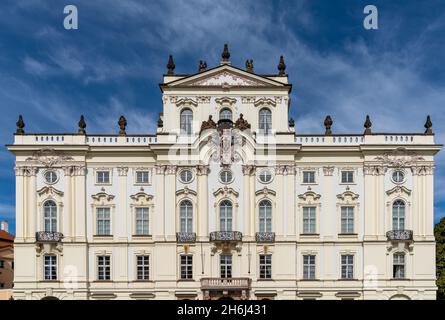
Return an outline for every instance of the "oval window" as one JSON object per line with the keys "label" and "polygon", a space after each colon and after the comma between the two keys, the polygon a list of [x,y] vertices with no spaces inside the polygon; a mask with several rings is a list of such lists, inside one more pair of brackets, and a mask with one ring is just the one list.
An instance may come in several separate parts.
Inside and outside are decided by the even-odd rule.
{"label": "oval window", "polygon": [[270,171],[268,170],[262,170],[259,175],[259,178],[262,183],[269,183],[272,179],[272,175]]}
{"label": "oval window", "polygon": [[45,181],[49,184],[53,184],[57,182],[58,177],[56,172],[54,171],[46,171],[44,175]]}
{"label": "oval window", "polygon": [[220,172],[220,179],[222,183],[228,183],[232,182],[233,178],[233,175],[231,171],[229,170],[224,170]]}
{"label": "oval window", "polygon": [[392,178],[393,182],[398,183],[402,183],[404,181],[405,177],[405,175],[403,171],[399,170],[395,170],[392,174]]}
{"label": "oval window", "polygon": [[180,180],[184,183],[188,183],[192,181],[193,175],[192,171],[187,169],[186,170],[182,170],[180,174]]}

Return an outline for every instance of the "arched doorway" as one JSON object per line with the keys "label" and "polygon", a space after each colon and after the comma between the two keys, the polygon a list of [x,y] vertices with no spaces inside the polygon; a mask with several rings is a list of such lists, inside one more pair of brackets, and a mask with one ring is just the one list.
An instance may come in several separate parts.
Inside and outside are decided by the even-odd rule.
{"label": "arched doorway", "polygon": [[60,300],[56,297],[52,296],[46,296],[41,299],[42,300]]}

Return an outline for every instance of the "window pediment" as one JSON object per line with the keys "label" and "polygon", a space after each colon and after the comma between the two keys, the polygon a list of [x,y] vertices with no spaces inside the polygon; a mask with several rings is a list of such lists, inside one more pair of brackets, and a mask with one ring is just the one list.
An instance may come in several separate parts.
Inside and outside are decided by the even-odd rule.
{"label": "window pediment", "polygon": [[232,188],[225,187],[221,187],[223,188],[220,188],[213,193],[214,196],[216,197],[220,195],[224,196],[222,197],[226,197],[233,196],[238,197],[239,193]]}
{"label": "window pediment", "polygon": [[176,106],[179,107],[183,105],[194,106],[195,108],[198,104],[197,101],[190,98],[181,98],[178,100],[176,100]]}
{"label": "window pediment", "polygon": [[276,192],[266,187],[265,187],[261,189],[256,191],[255,194],[256,196],[260,196],[262,195],[266,196],[267,195],[271,195],[275,196],[276,194]]}
{"label": "window pediment", "polygon": [[37,191],[38,196],[49,195],[62,197],[64,194],[65,193],[61,191],[56,189],[52,186],[46,186]]}
{"label": "window pediment", "polygon": [[357,194],[349,190],[346,191],[342,193],[337,195],[337,199],[338,199],[345,203],[349,203],[354,201],[358,199],[359,198],[359,194]]}
{"label": "window pediment", "polygon": [[393,194],[400,195],[404,193],[405,194],[409,196],[410,194],[411,196],[411,190],[410,190],[404,186],[402,186],[398,185],[387,191],[386,192],[386,193],[388,196]]}
{"label": "window pediment", "polygon": [[130,197],[134,202],[139,203],[145,203],[150,202],[153,198],[153,196],[141,191],[135,194],[130,196]]}
{"label": "window pediment", "polygon": [[197,194],[197,192],[186,187],[186,188],[181,189],[176,191],[176,196],[183,195],[191,195],[196,196]]}
{"label": "window pediment", "polygon": [[91,196],[95,202],[99,202],[102,203],[106,202],[110,202],[116,197],[113,195],[107,194],[107,193],[103,191]]}
{"label": "window pediment", "polygon": [[254,106],[256,107],[260,106],[264,106],[266,105],[275,107],[276,105],[276,101],[270,98],[264,97],[263,97],[256,99],[254,102]]}
{"label": "window pediment", "polygon": [[308,191],[307,191],[303,194],[298,195],[298,198],[304,201],[309,204],[318,201],[321,197],[321,195],[316,193],[316,192],[310,190]]}

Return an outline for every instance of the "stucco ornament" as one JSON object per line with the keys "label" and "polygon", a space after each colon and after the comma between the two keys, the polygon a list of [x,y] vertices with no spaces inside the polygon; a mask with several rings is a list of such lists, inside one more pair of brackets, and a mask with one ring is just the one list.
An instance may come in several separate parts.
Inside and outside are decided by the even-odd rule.
{"label": "stucco ornament", "polygon": [[67,156],[61,152],[50,148],[46,148],[36,151],[33,155],[33,156],[27,158],[26,161],[36,161],[42,164],[46,167],[52,167],[64,161],[70,161],[75,159],[70,156]]}
{"label": "stucco ornament", "polygon": [[375,157],[375,160],[381,161],[385,165],[398,168],[405,167],[409,167],[415,165],[419,161],[425,160],[424,158],[418,155],[414,152],[410,152],[403,147],[399,147],[393,151],[385,153],[381,156]]}
{"label": "stucco ornament", "polygon": [[214,132],[209,138],[208,143],[211,147],[216,149],[211,158],[215,162],[219,163],[222,165],[231,165],[232,163],[242,161],[238,151],[242,146],[242,138],[238,130],[224,129],[219,132]]}

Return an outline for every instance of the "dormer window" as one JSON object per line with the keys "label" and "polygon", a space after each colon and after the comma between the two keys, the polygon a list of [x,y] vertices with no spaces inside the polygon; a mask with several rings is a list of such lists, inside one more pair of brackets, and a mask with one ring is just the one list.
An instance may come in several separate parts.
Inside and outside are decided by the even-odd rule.
{"label": "dormer window", "polygon": [[230,109],[224,108],[226,109],[221,110],[220,115],[220,120],[231,120],[232,122],[232,111]]}
{"label": "dormer window", "polygon": [[271,111],[267,108],[264,108],[259,111],[259,129],[261,133],[268,134],[271,132],[272,126],[272,115]]}

